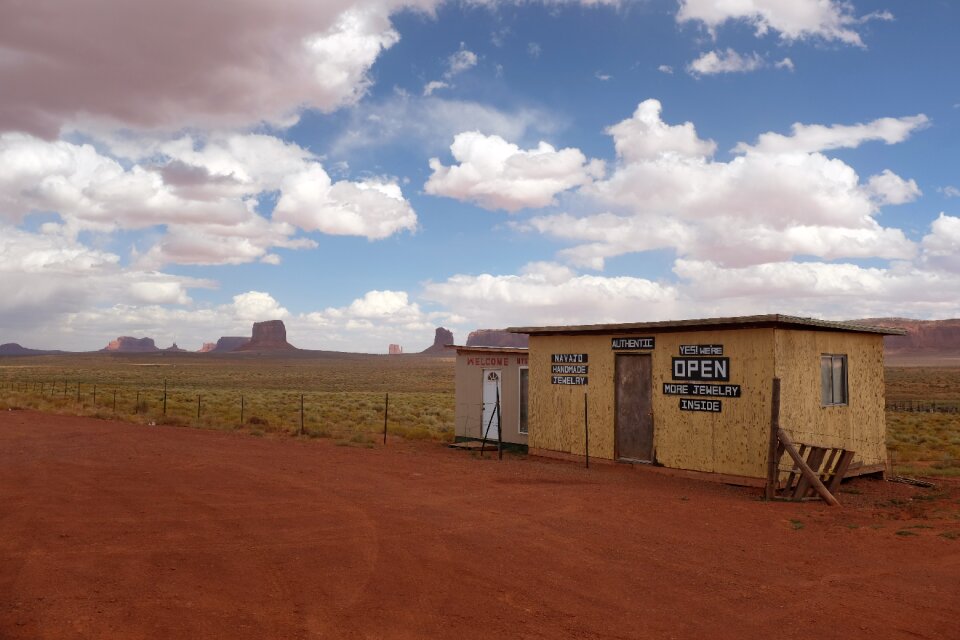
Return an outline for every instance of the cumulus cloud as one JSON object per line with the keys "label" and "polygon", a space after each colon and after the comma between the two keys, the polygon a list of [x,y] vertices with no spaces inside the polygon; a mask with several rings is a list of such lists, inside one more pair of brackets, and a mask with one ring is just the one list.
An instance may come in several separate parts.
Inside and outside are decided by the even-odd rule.
{"label": "cumulus cloud", "polygon": [[646,319],[665,319],[676,316],[680,309],[677,290],[673,287],[642,278],[578,275],[562,266],[548,263],[532,263],[520,275],[458,274],[444,281],[426,283],[422,298],[441,304],[455,314],[471,318],[479,326],[488,326],[606,322],[637,318],[640,313]]}
{"label": "cumulus cloud", "polygon": [[449,88],[450,85],[448,83],[441,81],[430,81],[424,86],[423,93],[424,97],[430,96],[436,91],[440,89]]}
{"label": "cumulus cloud", "polygon": [[309,231],[318,231],[332,235],[347,235],[362,236],[372,240],[383,239],[402,230],[415,230],[417,223],[417,216],[395,181],[379,180],[368,180],[357,182],[340,181],[333,183],[322,167],[316,165],[285,178],[281,186],[282,194],[274,210],[273,218],[277,221],[290,223]]}
{"label": "cumulus cloud", "polygon": [[793,152],[806,153],[844,148],[856,148],[867,141],[881,141],[887,144],[895,144],[905,141],[912,134],[929,126],[931,120],[924,114],[897,118],[887,117],[877,119],[868,123],[860,123],[852,125],[825,125],[796,123],[792,125],[792,134],[788,136],[772,132],[762,134],[755,145],[738,144],[735,150],[739,152],[780,153],[789,153]]}
{"label": "cumulus cloud", "polygon": [[478,59],[477,55],[473,52],[465,48],[465,44],[461,42],[461,49],[450,55],[447,61],[447,70],[444,75],[445,78],[449,79],[472,68],[477,65]]}
{"label": "cumulus cloud", "polygon": [[679,23],[696,22],[705,27],[714,36],[718,28],[728,22],[745,22],[753,26],[758,37],[774,31],[783,41],[794,41],[815,38],[827,41],[836,41],[855,46],[863,46],[862,39],[856,30],[857,26],[868,20],[890,20],[894,17],[888,12],[876,12],[860,17],[854,16],[852,4],[838,0],[744,0],[736,2],[723,2],[716,0],[681,0],[676,18]]}
{"label": "cumulus cloud", "polygon": [[729,73],[744,73],[751,72],[766,66],[765,62],[757,52],[743,56],[731,48],[706,52],[688,65],[688,72],[696,76]]}
{"label": "cumulus cloud", "polygon": [[0,66],[0,86],[4,86],[4,99],[0,107],[0,130],[20,130],[51,138],[65,125],[94,122],[130,128],[176,130],[186,126],[223,128],[248,125],[263,121],[289,125],[303,107],[329,111],[354,103],[363,96],[371,82],[367,73],[381,52],[395,44],[399,37],[389,22],[390,12],[406,4],[431,9],[434,2],[406,2],[331,0],[319,4],[308,0],[278,0],[267,5],[257,0],[240,0],[228,4],[213,0],[176,0],[146,4],[107,0],[84,0],[65,4],[39,0],[1,11],[0,38],[12,61]]}
{"label": "cumulus cloud", "polygon": [[289,312],[276,301],[269,293],[257,291],[250,291],[233,297],[233,308],[237,318],[245,320],[258,321],[277,319],[283,319],[289,316]]}
{"label": "cumulus cloud", "polygon": [[867,184],[867,189],[871,192],[881,205],[891,204],[895,205],[907,203],[917,199],[922,193],[914,179],[906,180],[887,169],[878,174],[870,177]]}
{"label": "cumulus cloud", "polygon": [[938,189],[938,191],[948,198],[960,197],[960,188],[950,185],[943,187]]}
{"label": "cumulus cloud", "polygon": [[[859,258],[913,259],[917,247],[899,229],[882,227],[875,219],[881,205],[905,202],[920,194],[916,184],[886,171],[864,184],[851,166],[816,151],[796,151],[788,145],[782,154],[744,146],[745,153],[726,162],[710,159],[716,145],[699,137],[692,122],[674,126],[662,121],[660,102],[650,100],[642,102],[632,117],[607,129],[613,139],[619,162],[609,176],[581,187],[580,194],[608,211],[577,216],[567,213],[538,216],[528,221],[524,227],[573,243],[559,255],[577,266],[602,269],[607,258],[633,252],[660,249],[674,250],[679,257],[709,261],[729,268],[783,261],[799,256],[816,256],[824,259]],[[854,134],[831,137],[849,144],[878,135],[869,127]],[[834,134],[839,127],[823,127]],[[901,132],[889,138],[907,135]]]}
{"label": "cumulus cloud", "polygon": [[548,206],[557,194],[590,181],[602,175],[602,162],[595,160],[589,161],[579,150],[570,148],[558,150],[542,140],[535,149],[524,150],[496,135],[488,136],[476,131],[459,133],[450,148],[457,165],[447,167],[437,157],[430,160],[432,173],[424,188],[427,193],[473,202],[487,209],[503,209],[513,213],[524,208]]}
{"label": "cumulus cloud", "polygon": [[[7,168],[0,177],[0,215],[15,223],[34,212],[54,212],[60,217],[63,229],[74,234],[84,230],[107,232],[163,227],[165,231],[155,245],[137,256],[141,267],[158,268],[164,264],[237,264],[256,260],[277,261],[269,252],[274,248],[301,249],[317,246],[313,240],[295,237],[298,229],[379,239],[416,226],[416,216],[395,182],[376,180],[332,182],[317,158],[297,145],[269,136],[254,134],[221,134],[202,140],[187,137],[145,143],[142,148],[124,147],[136,159],[116,158],[101,154],[93,145],[57,141],[49,142],[24,133],[0,133],[0,164]],[[276,190],[281,194],[272,221],[256,212],[259,197]]]}
{"label": "cumulus cloud", "polygon": [[48,331],[67,314],[91,305],[114,301],[130,304],[189,304],[188,290],[192,288],[209,288],[213,284],[205,280],[171,275],[149,270],[123,268],[120,257],[112,253],[90,247],[69,236],[54,232],[35,233],[0,224],[0,325],[10,330]]}
{"label": "cumulus cloud", "polygon": [[946,270],[960,275],[960,217],[950,216],[941,212],[938,218],[932,222],[930,234],[924,236],[922,240],[923,258],[925,263],[933,268]]}

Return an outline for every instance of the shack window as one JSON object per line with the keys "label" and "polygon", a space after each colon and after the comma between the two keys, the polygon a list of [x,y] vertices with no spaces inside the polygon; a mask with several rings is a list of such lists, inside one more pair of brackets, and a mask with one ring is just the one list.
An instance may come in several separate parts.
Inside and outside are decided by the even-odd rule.
{"label": "shack window", "polygon": [[821,356],[821,393],[823,406],[838,405],[848,405],[847,372],[847,355],[825,354]]}
{"label": "shack window", "polygon": [[519,368],[519,397],[520,401],[519,416],[519,433],[524,434],[528,434],[528,389],[529,369],[525,367]]}

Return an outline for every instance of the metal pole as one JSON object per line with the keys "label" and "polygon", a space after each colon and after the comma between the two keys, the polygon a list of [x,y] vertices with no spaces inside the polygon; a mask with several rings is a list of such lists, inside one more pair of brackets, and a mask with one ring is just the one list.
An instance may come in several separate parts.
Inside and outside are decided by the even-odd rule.
{"label": "metal pole", "polygon": [[79,405],[80,399],[80,383],[78,380],[77,387],[77,394],[76,401]]}
{"label": "metal pole", "polygon": [[63,394],[64,398],[66,397],[68,388],[68,384],[66,380],[64,380],[64,390]]}
{"label": "metal pole", "polygon": [[94,384],[93,389],[93,407],[96,408],[96,384]]}
{"label": "metal pole", "polygon": [[385,446],[387,439],[387,426],[388,420],[389,398],[389,393],[386,393],[385,400],[384,424],[383,443]]}
{"label": "metal pole", "polygon": [[240,422],[241,426],[243,425],[244,421],[244,397],[245,396],[241,395],[241,405],[240,418]]}
{"label": "metal pole", "polygon": [[164,384],[163,405],[163,415],[166,416],[167,404],[167,382],[165,378],[164,380]]}
{"label": "metal pole", "polygon": [[498,459],[502,460],[503,456],[502,435],[502,426],[500,402],[499,385],[496,394],[496,404],[495,409],[497,417],[498,429]]}
{"label": "metal pole", "polygon": [[300,396],[300,424],[299,435],[303,436],[304,430],[304,397],[302,393]]}
{"label": "metal pole", "polygon": [[117,391],[118,390],[114,389],[113,394],[113,412],[116,413],[116,401]]}
{"label": "metal pole", "polygon": [[198,394],[197,407],[197,418],[198,422],[200,420],[201,410],[201,396],[202,395]]}
{"label": "metal pole", "polygon": [[139,390],[137,391],[135,409],[135,414],[139,414],[140,395],[140,391]]}
{"label": "metal pole", "polygon": [[585,439],[585,465],[588,470],[589,468],[589,440],[588,417],[588,402],[587,391],[584,394],[584,417]]}

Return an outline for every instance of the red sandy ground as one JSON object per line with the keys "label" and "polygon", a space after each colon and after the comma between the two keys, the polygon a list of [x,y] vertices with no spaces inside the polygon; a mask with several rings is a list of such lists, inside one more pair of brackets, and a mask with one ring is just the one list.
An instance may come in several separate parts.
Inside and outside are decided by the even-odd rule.
{"label": "red sandy ground", "polygon": [[675,478],[621,466],[583,467],[508,454],[502,463],[429,443],[394,442],[371,449],[336,445],[328,440],[302,440],[129,424],[17,411],[0,413],[0,638],[712,638],[960,638],[960,482],[945,483],[934,491],[864,479],[845,485],[843,507],[761,502],[758,491]]}

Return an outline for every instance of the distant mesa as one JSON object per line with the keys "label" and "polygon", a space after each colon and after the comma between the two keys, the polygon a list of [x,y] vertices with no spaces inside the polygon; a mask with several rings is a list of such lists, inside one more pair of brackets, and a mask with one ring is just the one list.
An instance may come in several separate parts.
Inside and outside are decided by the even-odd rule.
{"label": "distant mesa", "polygon": [[235,351],[250,342],[250,337],[225,336],[218,339],[217,343],[205,343],[205,349],[207,345],[212,345],[212,348],[202,352],[217,353],[227,353]]}
{"label": "distant mesa", "polygon": [[46,355],[63,354],[68,352],[56,350],[41,350],[22,347],[20,344],[14,343],[8,343],[0,345],[0,356],[17,356],[40,355]]}
{"label": "distant mesa", "polygon": [[157,352],[161,350],[155,346],[153,338],[137,338],[126,336],[121,336],[109,343],[101,352],[130,353],[142,353]]}
{"label": "distant mesa", "polygon": [[287,342],[285,324],[280,320],[269,320],[271,321],[256,322],[253,326],[252,336],[248,342],[236,348],[235,351],[294,351],[299,350]]}
{"label": "distant mesa", "polygon": [[210,342],[205,342],[202,346],[197,352],[200,353],[205,353],[214,351],[217,347],[218,343]]}
{"label": "distant mesa", "polygon": [[913,363],[920,364],[924,362],[945,359],[960,359],[960,319],[952,319],[928,321],[899,318],[870,318],[852,321],[857,324],[902,329],[906,331],[906,336],[884,336],[884,352],[888,364]]}
{"label": "distant mesa", "polygon": [[388,348],[388,353],[391,355],[398,355],[403,354],[403,346],[396,344],[390,344]]}
{"label": "distant mesa", "polygon": [[505,330],[495,329],[481,329],[473,331],[469,334],[466,342],[466,346],[479,346],[496,347],[519,348],[527,348],[529,340],[528,335],[522,334],[511,333]]}
{"label": "distant mesa", "polygon": [[451,331],[442,327],[438,327],[435,332],[435,336],[433,344],[420,353],[427,355],[450,355],[455,353],[454,349],[447,346],[454,343],[454,337]]}
{"label": "distant mesa", "polygon": [[174,342],[171,346],[167,348],[162,350],[162,351],[167,352],[178,352],[182,353],[187,351],[186,350],[179,348],[176,342]]}

